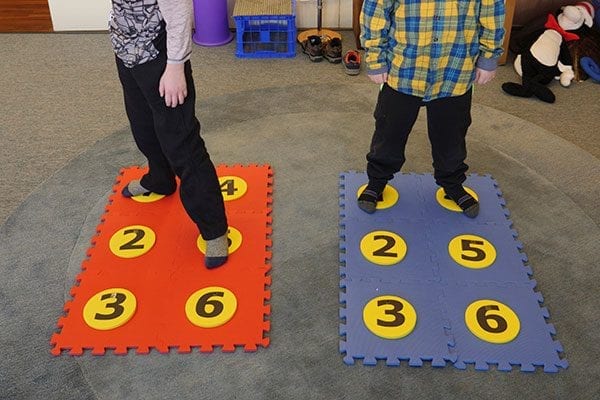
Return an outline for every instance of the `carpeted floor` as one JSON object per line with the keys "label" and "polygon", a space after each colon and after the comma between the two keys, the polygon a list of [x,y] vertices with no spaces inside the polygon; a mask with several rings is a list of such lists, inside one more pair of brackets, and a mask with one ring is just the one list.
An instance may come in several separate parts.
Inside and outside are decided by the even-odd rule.
{"label": "carpeted floor", "polygon": [[[600,206],[599,198],[600,166],[597,132],[591,129],[598,121],[587,96],[595,97],[599,87],[587,81],[567,90],[553,85],[559,103],[550,106],[533,100],[506,98],[499,89],[499,82],[516,78],[508,66],[500,68],[498,81],[488,87],[476,88],[468,150],[471,173],[490,174],[498,181],[534,273],[570,367],[559,374],[458,370],[451,366],[441,369],[430,368],[345,366],[338,349],[338,179],[340,171],[363,170],[373,125],[372,114],[377,89],[363,76],[347,77],[338,65],[312,64],[300,54],[293,60],[239,60],[234,58],[232,44],[217,48],[196,48],[193,59],[199,96],[197,108],[212,159],[218,164],[269,163],[274,173],[271,345],[255,353],[169,354],[51,357],[49,340],[101,214],[119,168],[144,162],[130,139],[106,37],[97,34],[79,35],[0,35],[0,59],[6,73],[0,78],[4,92],[2,122],[2,209],[7,220],[0,226],[0,263],[4,278],[0,280],[0,345],[4,352],[0,366],[0,398],[14,399],[298,399],[422,398],[429,399],[597,398],[600,394],[596,359],[600,302],[597,298]],[[420,116],[409,144],[406,172],[431,172],[431,163],[424,116]],[[580,108],[566,107],[570,93],[583,103]],[[560,119],[583,108],[585,118]]]}

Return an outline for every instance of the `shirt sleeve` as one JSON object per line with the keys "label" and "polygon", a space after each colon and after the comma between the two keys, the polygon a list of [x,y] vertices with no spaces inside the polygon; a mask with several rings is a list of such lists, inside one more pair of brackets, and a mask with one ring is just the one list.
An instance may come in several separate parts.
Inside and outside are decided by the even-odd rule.
{"label": "shirt sleeve", "polygon": [[376,74],[385,72],[389,69],[386,52],[388,44],[388,35],[391,23],[390,19],[393,12],[393,0],[364,0],[362,10],[360,15],[361,35],[361,43],[366,50],[365,61],[369,74]]}
{"label": "shirt sleeve", "polygon": [[178,64],[183,63],[189,59],[191,54],[192,44],[191,40],[192,32],[193,6],[191,0],[157,0],[162,16],[166,24],[167,40],[167,63],[172,64]]}
{"label": "shirt sleeve", "polygon": [[496,70],[498,58],[502,55],[503,51],[502,45],[503,43],[505,32],[504,28],[505,10],[504,0],[482,0],[479,16],[480,34],[480,50],[479,57],[477,61],[477,66],[485,70]]}

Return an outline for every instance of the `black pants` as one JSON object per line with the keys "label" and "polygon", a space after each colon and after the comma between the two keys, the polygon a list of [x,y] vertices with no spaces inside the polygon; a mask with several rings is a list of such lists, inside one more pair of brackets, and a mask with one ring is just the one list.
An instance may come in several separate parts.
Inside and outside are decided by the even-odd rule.
{"label": "black pants", "polygon": [[197,225],[204,239],[209,240],[222,236],[227,230],[227,222],[222,195],[215,168],[206,149],[204,141],[200,136],[200,124],[195,115],[195,91],[190,61],[185,63],[185,72],[188,94],[183,104],[173,108],[166,106],[164,99],[159,94],[159,82],[166,66],[166,35],[162,34],[157,40],[155,44],[160,53],[157,59],[133,67],[128,69],[117,57],[117,66],[119,77],[123,87],[125,107],[135,141],[139,149],[148,158],[149,172],[141,178],[142,187],[157,193],[166,194],[174,193],[176,186],[175,175],[181,179],[180,195],[183,206],[190,217]]}
{"label": "black pants", "polygon": [[465,173],[469,167],[464,162],[467,156],[465,137],[471,122],[471,105],[472,95],[470,90],[462,96],[442,98],[426,102],[420,98],[400,93],[385,84],[380,92],[374,115],[376,122],[375,130],[367,158],[367,172],[370,184],[375,186],[377,191],[381,191],[394,174],[399,172],[405,161],[405,149],[408,138],[416,120],[421,106],[425,106],[427,110],[428,135],[431,145],[435,180],[437,184],[445,188],[451,188],[462,184],[466,178]]}

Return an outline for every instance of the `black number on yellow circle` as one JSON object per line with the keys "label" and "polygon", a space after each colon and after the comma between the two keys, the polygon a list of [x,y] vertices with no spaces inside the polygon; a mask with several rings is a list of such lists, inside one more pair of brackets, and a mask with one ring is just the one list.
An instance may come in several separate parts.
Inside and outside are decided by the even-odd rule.
{"label": "black number on yellow circle", "polygon": [[221,193],[222,192],[226,193],[229,196],[233,196],[238,189],[236,188],[235,187],[235,183],[233,179],[228,179],[224,181],[220,184],[221,189]]}
{"label": "black number on yellow circle", "polygon": [[516,338],[520,330],[520,322],[516,313],[507,305],[497,301],[489,299],[478,300],[470,304],[465,311],[465,323],[470,331],[477,337],[482,340],[487,342],[499,344],[507,343]]}
{"label": "black number on yellow circle", "polygon": [[406,300],[400,297],[392,295],[383,295],[372,299],[363,307],[363,321],[368,330],[377,336],[387,339],[399,339],[408,335],[413,331],[416,325],[417,317],[414,307]]}
{"label": "black number on yellow circle", "polygon": [[[227,233],[228,245],[228,250],[230,255],[234,253],[238,249],[239,249],[242,243],[243,238],[241,232],[235,228],[230,226]],[[196,243],[199,250],[204,254],[206,254],[206,241],[199,235]]]}
{"label": "black number on yellow circle", "polygon": [[219,182],[221,191],[224,201],[228,201],[237,199],[242,197],[247,192],[248,186],[245,180],[238,176],[223,176],[219,178]]}
{"label": "black number on yellow circle", "polygon": [[451,258],[458,264],[464,267],[475,269],[480,269],[488,267],[492,265],[496,258],[496,250],[492,243],[482,237],[470,234],[462,234],[453,238],[448,245],[448,251]]}
{"label": "black number on yellow circle", "polygon": [[123,288],[112,288],[101,291],[90,298],[85,305],[83,309],[83,318],[87,325],[94,329],[101,330],[110,330],[121,326],[127,323],[135,313],[137,305],[136,299],[133,293]]}
{"label": "black number on yellow circle", "polygon": [[397,241],[393,237],[386,235],[376,235],[372,238],[375,240],[385,240],[386,244],[379,249],[374,251],[373,254],[374,256],[385,257],[398,257],[398,252],[386,252],[393,248]]}
{"label": "black number on yellow circle", "polygon": [[237,299],[233,292],[223,287],[208,287],[197,291],[190,296],[186,302],[185,307],[186,316],[191,323],[202,328],[214,328],[226,324],[234,315],[237,309]]}
{"label": "black number on yellow circle", "polygon": [[[488,314],[489,311],[498,311],[501,309],[496,305],[484,305],[477,310],[476,315],[477,321],[482,329],[488,332],[493,333],[499,333],[503,332],[507,330],[508,324],[506,320],[502,316],[498,314]],[[494,326],[490,325],[489,321],[494,321]]]}
{"label": "black number on yellow circle", "polygon": [[399,263],[405,256],[407,251],[407,247],[405,241],[396,233],[388,231],[375,231],[368,233],[361,239],[360,246],[360,250],[363,256],[369,261],[377,265],[388,266]]}
{"label": "black number on yellow circle", "polygon": [[397,300],[391,299],[378,300],[377,305],[380,307],[386,305],[391,305],[393,309],[385,309],[384,314],[393,316],[395,320],[389,321],[385,320],[377,319],[377,325],[385,327],[396,327],[402,325],[405,321],[404,315],[400,312],[403,308],[403,303]]}
{"label": "black number on yellow circle", "polygon": [[140,229],[128,229],[124,230],[124,235],[135,234],[135,237],[128,242],[119,247],[120,250],[128,250],[143,249],[145,245],[141,244],[135,244],[142,240],[145,235],[144,230]]}
{"label": "black number on yellow circle", "polygon": [[[461,244],[463,252],[461,255],[462,259],[470,261],[481,261],[485,259],[486,253],[482,249],[478,247],[474,247],[473,245],[484,246],[484,242],[479,240],[473,240],[461,239]],[[473,252],[474,255],[465,254],[465,252]]]}
{"label": "black number on yellow circle", "polygon": [[113,312],[109,314],[96,313],[94,317],[97,320],[108,320],[117,318],[123,314],[124,310],[123,304],[127,298],[125,294],[121,293],[106,293],[100,297],[101,301],[110,299],[114,299],[114,302],[110,303],[105,303],[105,307],[108,309],[113,309]]}
{"label": "black number on yellow circle", "polygon": [[[224,306],[222,302],[218,300],[210,298],[217,297],[224,297],[224,292],[220,292],[214,291],[202,295],[198,300],[196,304],[196,313],[200,316],[206,318],[211,318],[215,317],[223,312]],[[206,310],[210,309],[210,311]]]}
{"label": "black number on yellow circle", "polygon": [[156,237],[154,232],[149,227],[140,225],[134,225],[122,228],[113,234],[109,242],[109,246],[112,253],[117,256],[123,258],[132,258],[141,256],[151,250],[155,243]]}

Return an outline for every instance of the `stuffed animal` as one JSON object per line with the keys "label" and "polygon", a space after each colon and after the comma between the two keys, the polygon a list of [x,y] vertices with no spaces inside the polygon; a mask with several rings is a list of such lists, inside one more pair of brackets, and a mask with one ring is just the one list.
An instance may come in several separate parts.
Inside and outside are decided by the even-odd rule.
{"label": "stuffed animal", "polygon": [[507,82],[502,85],[502,89],[510,95],[522,97],[530,97],[534,96],[545,102],[551,103],[555,102],[555,94],[546,86],[556,78],[563,87],[568,87],[571,83],[575,76],[572,66],[572,60],[567,43],[579,39],[578,32],[592,27],[594,8],[587,2],[581,2],[571,6],[565,6],[557,16],[549,14],[543,29],[532,33],[528,41],[529,45],[525,46],[521,54],[517,55],[514,65],[515,69],[522,79],[522,84]]}

